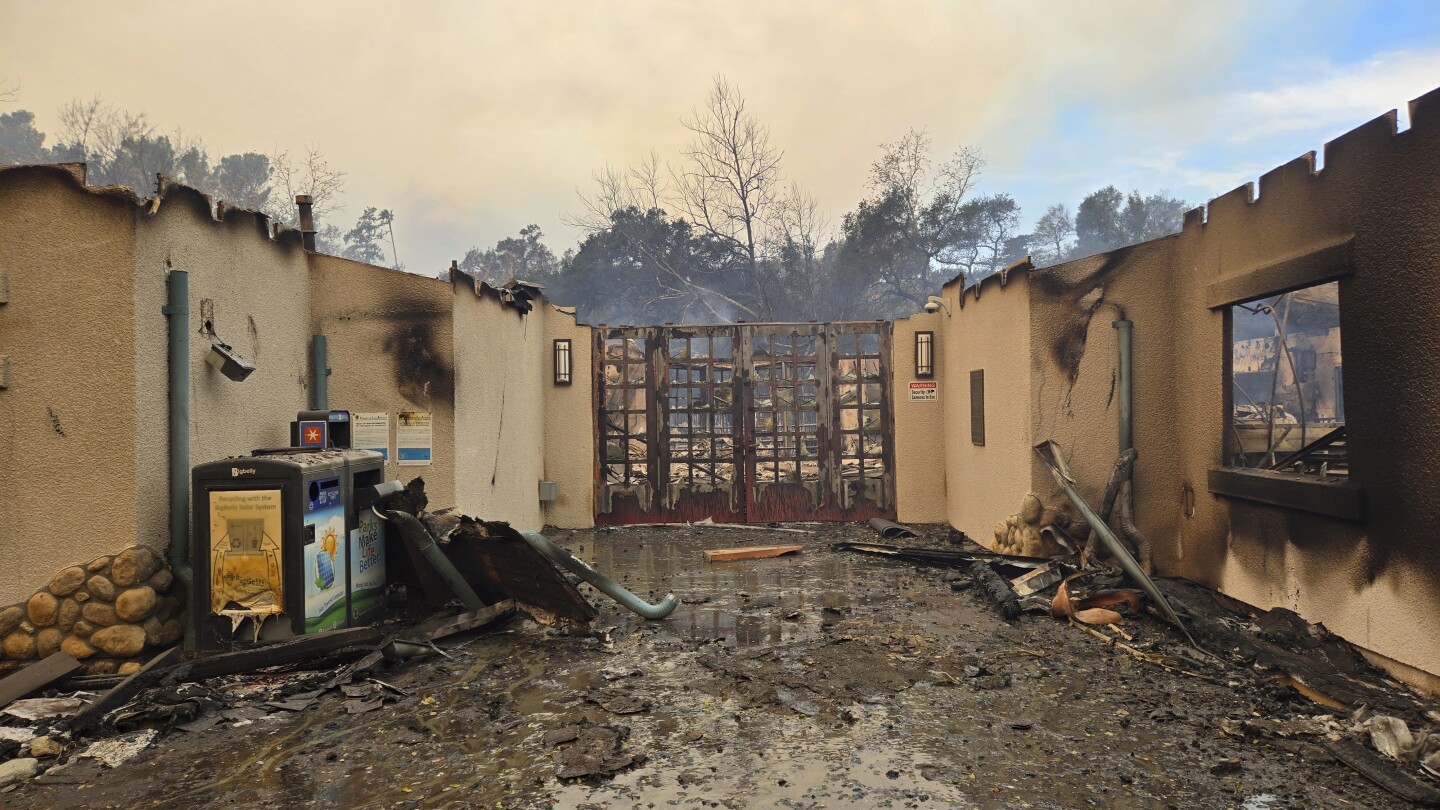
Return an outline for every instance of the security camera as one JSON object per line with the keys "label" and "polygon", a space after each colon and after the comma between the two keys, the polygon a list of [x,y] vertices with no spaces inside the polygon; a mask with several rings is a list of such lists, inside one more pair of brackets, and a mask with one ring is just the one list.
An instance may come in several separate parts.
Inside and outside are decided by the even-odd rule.
{"label": "security camera", "polygon": [[206,355],[206,361],[232,381],[240,382],[248,377],[256,368],[253,364],[242,357],[230,346],[222,342],[214,342]]}
{"label": "security camera", "polygon": [[928,313],[933,313],[943,309],[949,314],[949,309],[947,304],[944,299],[938,296],[930,295],[923,305],[923,310]]}

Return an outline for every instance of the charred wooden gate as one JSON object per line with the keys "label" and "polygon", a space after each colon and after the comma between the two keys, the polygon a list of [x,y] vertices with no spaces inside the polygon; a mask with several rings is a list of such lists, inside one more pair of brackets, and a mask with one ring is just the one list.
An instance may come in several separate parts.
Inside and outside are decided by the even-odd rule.
{"label": "charred wooden gate", "polygon": [[718,522],[762,522],[792,520],[857,520],[895,516],[889,322],[600,328],[595,331],[594,358],[597,417],[596,521],[600,524],[695,521],[709,517]]}

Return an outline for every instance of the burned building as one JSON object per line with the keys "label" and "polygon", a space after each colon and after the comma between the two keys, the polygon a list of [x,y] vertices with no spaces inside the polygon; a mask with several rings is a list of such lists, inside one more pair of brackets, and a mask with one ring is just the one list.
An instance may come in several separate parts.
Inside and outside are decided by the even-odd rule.
{"label": "burned building", "polygon": [[[986,544],[1007,533],[1032,492],[1043,510],[1061,508],[1063,496],[1033,448],[1048,439],[1060,443],[1082,495],[1097,499],[1121,450],[1134,447],[1134,521],[1151,543],[1157,571],[1206,583],[1259,608],[1286,606],[1359,644],[1394,673],[1434,690],[1440,670],[1440,578],[1429,537],[1440,499],[1430,465],[1439,441],[1427,427],[1440,412],[1439,314],[1440,91],[1411,102],[1403,132],[1393,111],[1189,213],[1179,234],[1046,268],[1023,261],[977,284],[947,283],[935,310],[892,322],[678,326],[582,325],[531,288],[495,288],[458,273],[443,282],[306,251],[299,232],[272,228],[261,214],[218,208],[196,191],[171,184],[144,201],[123,190],[85,187],[82,166],[0,168],[0,485],[8,495],[0,533],[0,603],[23,601],[61,568],[138,544],[162,551],[172,543],[171,452],[178,429],[191,464],[287,444],[286,427],[299,410],[336,406],[370,418],[371,447],[386,451],[386,477],[424,476],[432,500],[528,529],[636,522],[896,519],[949,525]],[[186,372],[177,380],[167,366],[167,284],[182,270],[188,276]],[[239,383],[205,362],[214,345],[225,344],[255,368]],[[177,389],[188,407],[188,424],[173,425],[170,404]]]}

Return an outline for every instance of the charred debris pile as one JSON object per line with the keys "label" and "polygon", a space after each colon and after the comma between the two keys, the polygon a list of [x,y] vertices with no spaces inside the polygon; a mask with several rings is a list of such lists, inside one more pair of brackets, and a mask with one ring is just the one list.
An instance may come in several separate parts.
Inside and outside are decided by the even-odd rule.
{"label": "charred debris pile", "polygon": [[[954,591],[969,591],[1008,621],[1030,621],[1033,616],[1064,622],[1113,650],[1178,675],[1254,693],[1263,711],[1250,718],[1221,720],[1216,731],[1226,736],[1286,742],[1305,754],[1340,761],[1398,797],[1421,806],[1440,806],[1440,710],[1389,677],[1342,638],[1282,607],[1261,611],[1192,581],[1150,575],[1147,546],[1133,551],[1108,525],[1116,496],[1115,482],[1134,459],[1122,456],[1102,514],[1082,501],[1057,446],[1049,441],[1036,449],[1086,520],[1088,531],[1077,536],[1056,535],[1065,552],[1047,559],[994,553],[955,531],[949,548],[849,542],[831,544],[833,550],[871,555],[901,563],[950,569],[943,577]],[[886,541],[919,537],[901,525],[878,519],[870,523]]]}
{"label": "charred debris pile", "polygon": [[311,711],[326,693],[340,693],[344,715],[362,714],[393,702],[414,703],[423,700],[387,679],[410,660],[424,656],[451,657],[441,642],[453,649],[522,615],[561,634],[606,638],[606,633],[591,626],[599,611],[578,590],[582,580],[646,618],[663,618],[679,603],[670,594],[658,604],[647,603],[538,534],[518,531],[506,523],[475,519],[450,509],[428,512],[423,480],[418,479],[376,506],[377,513],[397,529],[405,551],[387,617],[374,624],[268,642],[234,643],[230,650],[208,655],[187,655],[180,645],[166,649],[129,676],[78,676],[79,662],[61,651],[0,680],[0,793],[12,791],[31,778],[66,783],[89,780],[141,753],[164,733],[200,732],[221,724],[244,726],[275,713]]}

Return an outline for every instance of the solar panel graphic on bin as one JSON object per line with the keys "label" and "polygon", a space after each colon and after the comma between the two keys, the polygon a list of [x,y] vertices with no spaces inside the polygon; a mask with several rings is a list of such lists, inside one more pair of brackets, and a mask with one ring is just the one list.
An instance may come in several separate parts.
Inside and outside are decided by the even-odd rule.
{"label": "solar panel graphic on bin", "polygon": [[335,581],[335,574],[333,564],[329,554],[321,553],[315,557],[316,565],[316,574],[321,583],[321,590],[331,587]]}

